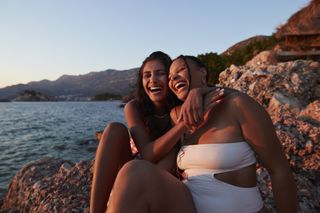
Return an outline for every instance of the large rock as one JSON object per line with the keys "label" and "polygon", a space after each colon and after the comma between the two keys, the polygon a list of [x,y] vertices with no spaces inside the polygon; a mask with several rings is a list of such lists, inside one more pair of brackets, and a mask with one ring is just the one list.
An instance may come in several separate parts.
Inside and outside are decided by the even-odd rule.
{"label": "large rock", "polygon": [[[320,177],[319,173],[320,165],[319,145],[320,129],[319,113],[320,103],[320,70],[319,63],[312,61],[305,61],[301,60],[277,64],[271,54],[264,51],[263,55],[259,55],[243,67],[232,66],[220,74],[220,84],[226,86],[238,89],[248,94],[264,106],[272,118],[278,136],[282,143],[288,160],[291,166],[297,186],[300,212],[318,212],[320,208]],[[92,176],[92,169],[93,161],[83,161],[75,165],[67,161],[59,159],[46,158],[28,164],[21,169],[12,180],[0,211],[23,212],[89,212],[89,201]],[[259,166],[257,170],[258,185],[264,198],[264,202],[271,212],[275,211],[274,201],[272,195],[270,177],[265,168]]]}
{"label": "large rock", "polygon": [[[245,65],[237,67],[233,65],[220,74],[219,84],[237,89],[248,94],[265,107],[272,119],[278,136],[284,148],[288,160],[291,166],[297,186],[300,212],[318,212],[320,208],[320,148],[319,144],[320,138],[320,63],[313,61],[300,60],[283,63],[275,63],[272,53],[262,52]],[[257,172],[258,184],[263,196],[267,207],[274,213],[275,209],[270,178],[265,168],[259,166]]]}
{"label": "large rock", "polygon": [[74,165],[73,163],[64,160],[51,158],[44,158],[25,165],[13,178],[9,186],[8,191],[4,199],[0,212],[4,211],[13,212],[64,212],[68,213],[75,212],[89,212],[89,199],[92,177],[92,169],[93,161],[82,161]]}

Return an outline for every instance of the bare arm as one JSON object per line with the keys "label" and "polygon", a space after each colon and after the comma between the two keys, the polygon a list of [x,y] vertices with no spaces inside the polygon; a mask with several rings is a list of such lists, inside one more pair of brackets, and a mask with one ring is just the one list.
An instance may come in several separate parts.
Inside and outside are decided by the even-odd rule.
{"label": "bare arm", "polygon": [[231,88],[213,87],[203,87],[199,88],[195,88],[190,91],[188,95],[181,108],[181,112],[179,115],[179,121],[182,120],[187,128],[194,131],[195,129],[200,127],[203,123],[203,119],[205,114],[209,111],[221,100],[226,96],[233,93],[238,92],[238,91]]}
{"label": "bare arm", "polygon": [[156,163],[164,157],[176,144],[179,140],[181,136],[186,130],[185,125],[181,122],[173,127],[166,133],[162,136],[157,139],[152,141],[149,133],[142,119],[141,115],[138,110],[134,100],[126,104],[125,109],[125,116],[128,126],[130,133],[136,144],[139,151],[144,159],[154,163]]}
{"label": "bare arm", "polygon": [[[182,134],[187,131],[186,124],[181,118],[179,121],[175,115],[171,114],[171,118],[175,125],[166,133],[162,136],[157,139],[152,141],[141,115],[138,110],[134,100],[125,105],[125,115],[128,126],[130,133],[134,140],[137,147],[141,154],[144,159],[155,163],[162,159],[165,155],[169,153],[179,140]],[[199,87],[199,93],[204,95],[209,92],[209,96],[205,98],[205,102],[195,96],[191,99],[199,102],[197,103],[202,105],[201,108],[206,112],[217,104],[218,104],[217,100],[220,100],[225,94],[219,90],[217,91],[213,88],[206,88],[200,89]],[[190,117],[190,112],[187,111],[185,115]],[[177,109],[181,112],[179,106]],[[210,93],[210,92],[214,91],[211,95]],[[204,103],[207,106],[203,106]],[[204,116],[203,114],[200,116]]]}
{"label": "bare arm", "polygon": [[245,94],[241,94],[232,99],[235,114],[240,124],[244,137],[253,148],[257,154],[262,163],[267,169],[271,177],[273,192],[278,212],[297,212],[297,199],[296,188],[289,165],[286,158],[279,140],[274,129],[272,122],[267,112],[256,102],[251,98]]}
{"label": "bare arm", "polygon": [[205,88],[197,88],[191,89],[188,95],[181,108],[181,112],[179,116],[178,120],[183,120],[186,126],[190,128],[190,126],[193,126],[200,122],[203,117],[204,112],[203,107],[203,98],[207,93],[211,91],[216,91],[214,90],[216,89],[207,87]]}

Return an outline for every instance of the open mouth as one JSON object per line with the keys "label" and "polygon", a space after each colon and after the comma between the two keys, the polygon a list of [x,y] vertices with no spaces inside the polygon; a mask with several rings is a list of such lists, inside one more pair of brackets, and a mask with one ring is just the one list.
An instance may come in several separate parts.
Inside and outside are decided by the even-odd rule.
{"label": "open mouth", "polygon": [[187,84],[185,81],[181,81],[177,82],[174,86],[174,89],[178,92],[179,92],[188,85]]}
{"label": "open mouth", "polygon": [[149,91],[154,94],[157,93],[161,92],[162,88],[163,87],[149,87]]}

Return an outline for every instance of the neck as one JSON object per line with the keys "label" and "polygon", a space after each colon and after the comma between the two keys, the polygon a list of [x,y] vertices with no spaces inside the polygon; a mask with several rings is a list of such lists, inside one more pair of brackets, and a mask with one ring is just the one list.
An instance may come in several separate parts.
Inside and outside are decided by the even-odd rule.
{"label": "neck", "polygon": [[160,116],[165,114],[168,113],[167,108],[165,103],[153,103],[154,107],[154,114],[156,115],[160,115]]}

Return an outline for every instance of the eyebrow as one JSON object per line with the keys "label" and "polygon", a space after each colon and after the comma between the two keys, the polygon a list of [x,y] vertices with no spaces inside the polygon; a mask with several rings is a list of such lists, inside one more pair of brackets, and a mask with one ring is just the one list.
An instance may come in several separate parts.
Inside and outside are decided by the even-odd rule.
{"label": "eyebrow", "polygon": [[149,73],[154,72],[158,72],[162,71],[165,72],[165,69],[159,69],[155,70],[143,70],[142,74],[143,73]]}
{"label": "eyebrow", "polygon": [[183,69],[188,69],[188,65],[187,67],[186,64],[182,64],[184,65],[180,65],[178,68],[178,72],[179,71]]}

